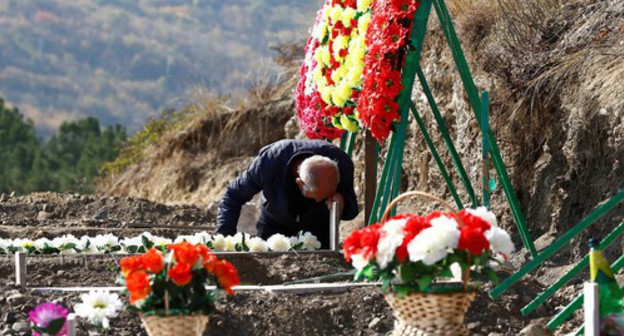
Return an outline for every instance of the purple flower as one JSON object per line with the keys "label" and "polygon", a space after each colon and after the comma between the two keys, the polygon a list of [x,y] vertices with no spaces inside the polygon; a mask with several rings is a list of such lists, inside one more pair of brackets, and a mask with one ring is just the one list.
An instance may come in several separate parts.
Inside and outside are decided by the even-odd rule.
{"label": "purple flower", "polygon": [[69,310],[61,305],[53,303],[42,303],[29,312],[29,319],[31,322],[34,330],[33,335],[38,336],[42,333],[58,336],[67,334],[67,329],[66,318],[69,313]]}

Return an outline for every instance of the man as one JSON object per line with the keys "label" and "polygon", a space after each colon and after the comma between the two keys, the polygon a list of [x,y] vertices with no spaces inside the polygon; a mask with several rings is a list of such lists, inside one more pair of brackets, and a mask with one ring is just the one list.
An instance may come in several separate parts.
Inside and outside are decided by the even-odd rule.
{"label": "man", "polygon": [[359,211],[353,186],[353,163],[347,154],[337,147],[325,141],[319,140],[282,140],[261,149],[258,156],[238,178],[229,184],[218,208],[217,219],[217,232],[226,235],[235,235],[241,207],[256,194],[262,190],[261,212],[257,224],[258,235],[265,240],[277,232],[292,237],[302,230],[311,232],[318,238],[324,248],[329,248],[329,209],[332,201],[336,201],[343,220],[353,219]]}

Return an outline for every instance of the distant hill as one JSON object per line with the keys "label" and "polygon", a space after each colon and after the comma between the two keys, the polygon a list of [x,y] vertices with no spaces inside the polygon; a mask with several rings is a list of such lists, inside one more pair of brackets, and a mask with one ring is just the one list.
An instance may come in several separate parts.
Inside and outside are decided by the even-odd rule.
{"label": "distant hill", "polygon": [[63,121],[88,116],[95,116],[105,125],[121,123],[131,131],[138,129],[146,119],[167,107],[175,106],[187,99],[192,88],[199,86],[221,94],[241,91],[259,81],[264,81],[277,74],[270,45],[305,39],[321,0],[290,1],[286,0],[99,0],[7,0],[0,3],[0,95],[34,121],[40,132],[57,128]]}

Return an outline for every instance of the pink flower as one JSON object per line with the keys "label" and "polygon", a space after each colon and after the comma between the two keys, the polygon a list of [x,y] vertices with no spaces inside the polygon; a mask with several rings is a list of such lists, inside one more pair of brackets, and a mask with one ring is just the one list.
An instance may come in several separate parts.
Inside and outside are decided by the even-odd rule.
{"label": "pink flower", "polygon": [[42,303],[34,308],[33,310],[28,313],[30,321],[34,330],[33,335],[40,336],[42,332],[51,335],[67,335],[67,327],[66,318],[69,313],[69,310],[61,305],[53,303]]}

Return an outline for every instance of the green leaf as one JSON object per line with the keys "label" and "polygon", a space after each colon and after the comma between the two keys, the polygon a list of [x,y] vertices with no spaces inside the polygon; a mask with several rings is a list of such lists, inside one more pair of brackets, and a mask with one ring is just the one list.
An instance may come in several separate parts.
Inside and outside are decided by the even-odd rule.
{"label": "green leaf", "polygon": [[433,282],[434,278],[432,275],[427,274],[420,277],[420,279],[418,279],[418,283],[421,291],[425,291],[431,284]]}
{"label": "green leaf", "polygon": [[483,269],[483,273],[487,276],[487,278],[495,284],[497,284],[501,281],[500,280],[498,276],[494,270],[491,268],[487,267]]}
{"label": "green leaf", "polygon": [[388,290],[391,286],[392,279],[390,278],[384,278],[382,282],[382,289],[384,292]]}
{"label": "green leaf", "polygon": [[295,250],[300,250],[303,246],[303,242],[300,242],[292,246],[292,249]]}
{"label": "green leaf", "polygon": [[154,245],[147,237],[143,236],[141,236],[142,244],[148,249],[152,248]]}
{"label": "green leaf", "polygon": [[452,278],[453,276],[453,274],[450,268],[445,268],[444,270],[440,272],[439,276],[443,278]]}
{"label": "green leaf", "polygon": [[46,329],[46,333],[52,335],[56,335],[62,328],[65,322],[66,318],[62,316],[62,318],[55,319],[51,321]]}

